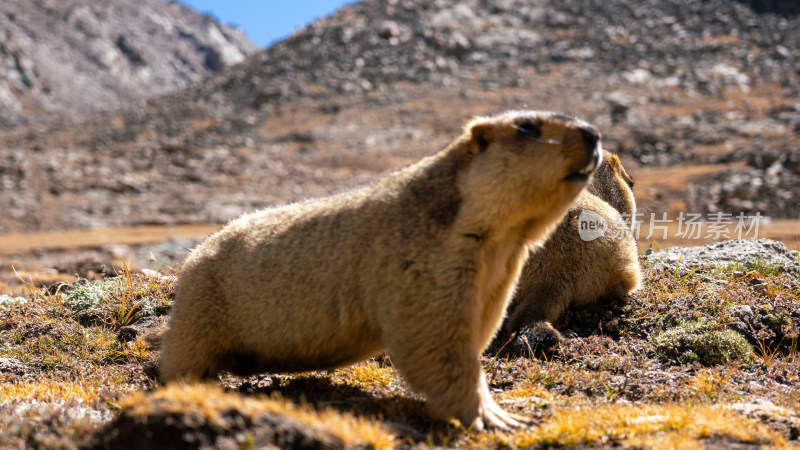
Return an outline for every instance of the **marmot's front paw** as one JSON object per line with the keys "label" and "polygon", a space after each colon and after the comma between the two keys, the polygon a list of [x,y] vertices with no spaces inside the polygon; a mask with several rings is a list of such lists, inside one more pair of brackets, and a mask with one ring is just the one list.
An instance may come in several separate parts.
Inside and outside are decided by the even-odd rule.
{"label": "marmot's front paw", "polygon": [[479,415],[472,423],[470,428],[476,431],[482,431],[493,428],[508,431],[517,428],[528,428],[536,422],[531,419],[523,416],[505,412],[503,409],[492,400],[485,401],[481,406]]}

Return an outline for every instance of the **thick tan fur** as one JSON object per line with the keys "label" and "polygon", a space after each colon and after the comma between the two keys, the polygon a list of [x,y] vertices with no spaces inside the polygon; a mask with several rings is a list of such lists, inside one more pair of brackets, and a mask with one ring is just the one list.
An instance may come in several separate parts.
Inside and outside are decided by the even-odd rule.
{"label": "thick tan fur", "polygon": [[431,415],[441,419],[458,419],[465,425],[519,426],[526,420],[504,412],[491,398],[479,357],[498,329],[531,244],[540,244],[548,237],[588,182],[586,176],[600,160],[599,133],[586,123],[565,116],[534,112],[512,112],[472,121],[447,149],[391,174],[371,186],[336,196],[276,207],[243,216],[212,235],[191,252],[182,267],[169,328],[163,338],[160,366],[163,381],[212,377],[225,370],[238,374],[298,371],[333,368],[360,361],[388,348],[393,362],[412,389],[426,394]]}
{"label": "thick tan fur", "polygon": [[[604,150],[603,164],[596,170],[588,189],[581,194],[567,216],[541,250],[534,251],[523,270],[517,291],[509,308],[509,314],[497,341],[510,338],[514,331],[522,334],[518,337],[527,341],[514,343],[518,350],[525,352],[529,345],[540,344],[545,347],[563,339],[549,323],[556,320],[567,308],[588,306],[601,300],[621,299],[636,289],[641,281],[641,271],[636,243],[630,231],[630,224],[637,207],[632,190],[633,180],[626,172],[617,156]],[[609,228],[601,237],[587,241],[580,236],[581,214],[588,210],[594,212],[608,224]]]}

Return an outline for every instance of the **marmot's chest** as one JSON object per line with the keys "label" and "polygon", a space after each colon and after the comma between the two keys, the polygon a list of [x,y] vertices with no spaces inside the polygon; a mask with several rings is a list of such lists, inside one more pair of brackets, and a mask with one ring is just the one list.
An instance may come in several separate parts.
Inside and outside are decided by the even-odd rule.
{"label": "marmot's chest", "polygon": [[492,323],[500,320],[507,306],[527,256],[527,248],[520,239],[507,239],[506,241],[484,249],[479,256],[477,262],[476,281],[479,300],[483,305],[482,323]]}

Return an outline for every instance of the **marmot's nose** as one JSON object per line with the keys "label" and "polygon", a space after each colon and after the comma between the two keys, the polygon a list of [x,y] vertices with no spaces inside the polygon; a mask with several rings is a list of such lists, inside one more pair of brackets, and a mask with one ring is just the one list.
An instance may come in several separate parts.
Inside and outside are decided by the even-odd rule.
{"label": "marmot's nose", "polygon": [[582,180],[586,179],[600,164],[602,160],[602,153],[600,143],[601,137],[599,132],[594,127],[584,124],[582,124],[572,129],[570,134],[569,145],[573,152],[579,152],[575,156],[577,160],[573,170],[573,175]]}
{"label": "marmot's nose", "polygon": [[581,127],[580,132],[587,150],[590,151],[594,151],[596,148],[600,139],[600,133],[596,129],[589,127]]}

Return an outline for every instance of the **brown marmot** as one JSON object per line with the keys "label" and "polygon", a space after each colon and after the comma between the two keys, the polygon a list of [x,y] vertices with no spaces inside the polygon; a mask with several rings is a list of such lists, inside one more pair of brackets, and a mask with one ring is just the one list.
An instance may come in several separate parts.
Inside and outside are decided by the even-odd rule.
{"label": "brown marmot", "polygon": [[525,355],[547,350],[564,338],[550,324],[565,310],[572,307],[584,307],[599,301],[622,299],[638,287],[642,278],[636,243],[630,230],[636,207],[632,190],[633,180],[625,170],[617,156],[604,150],[603,163],[596,171],[587,190],[581,194],[553,235],[539,251],[531,249],[531,255],[523,270],[516,293],[508,310],[508,316],[492,348],[504,347],[509,353]]}
{"label": "brown marmot", "polygon": [[393,365],[413,389],[426,395],[430,413],[438,419],[456,419],[475,428],[522,426],[526,419],[506,413],[492,400],[480,363],[480,355],[498,330],[531,244],[541,243],[550,235],[585,186],[602,158],[597,130],[583,121],[559,114],[524,111],[474,119],[462,135],[442,151],[388,175],[373,185],[335,196],[266,209],[239,218],[205,240],[189,254],[181,270],[168,330],[164,333],[159,364],[163,381],[212,377],[225,370],[241,375],[269,372],[290,372],[334,368],[363,360],[386,348],[391,352]]}

